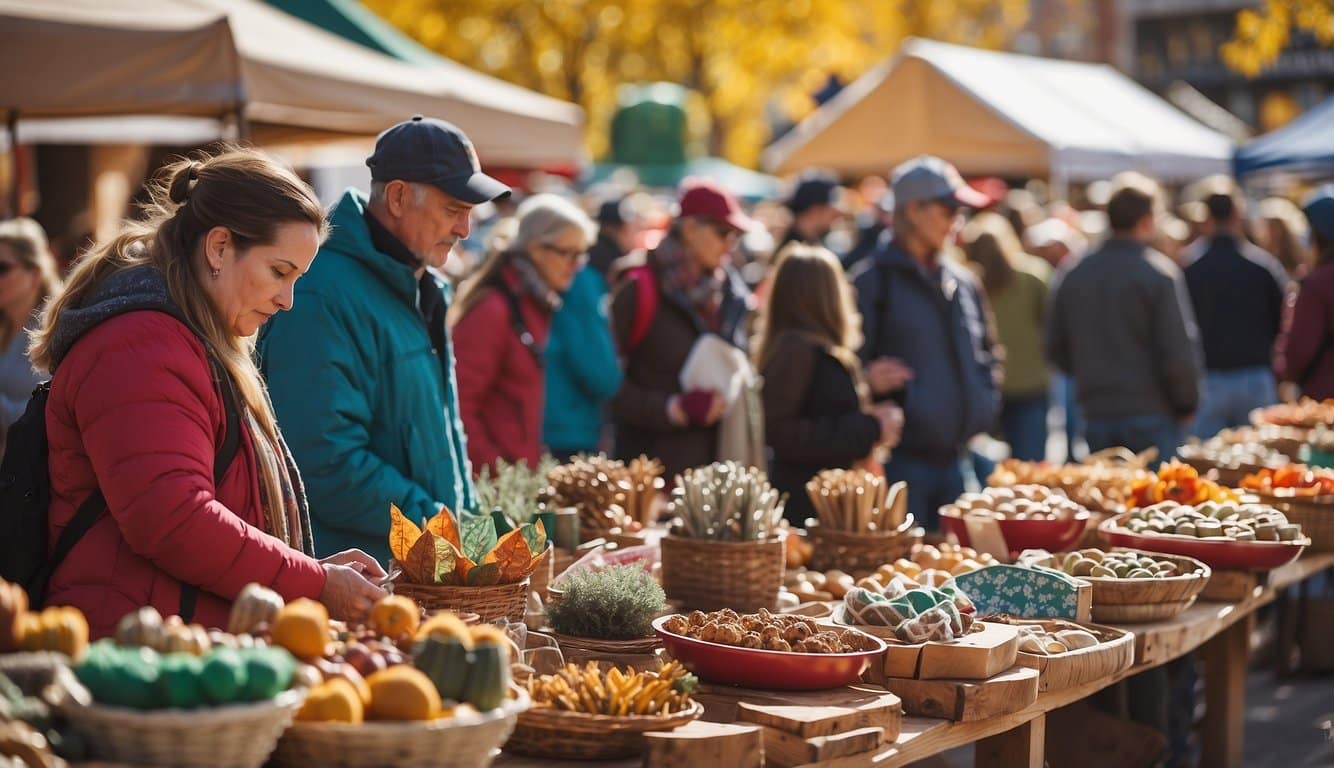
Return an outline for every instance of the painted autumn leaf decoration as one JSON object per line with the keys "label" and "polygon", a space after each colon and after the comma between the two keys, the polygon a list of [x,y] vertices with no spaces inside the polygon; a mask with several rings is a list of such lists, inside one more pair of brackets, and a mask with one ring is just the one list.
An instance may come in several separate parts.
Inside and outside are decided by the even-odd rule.
{"label": "painted autumn leaf decoration", "polygon": [[470,517],[460,526],[446,507],[419,527],[394,505],[390,505],[391,525],[389,536],[391,553],[402,569],[404,579],[410,583],[452,586],[484,586],[515,583],[530,575],[541,561],[547,549],[546,531],[539,520],[499,537],[491,517]]}

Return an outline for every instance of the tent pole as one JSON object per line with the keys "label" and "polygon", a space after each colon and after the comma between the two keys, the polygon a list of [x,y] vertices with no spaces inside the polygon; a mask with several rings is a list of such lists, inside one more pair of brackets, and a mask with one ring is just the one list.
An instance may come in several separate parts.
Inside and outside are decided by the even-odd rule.
{"label": "tent pole", "polygon": [[236,129],[236,140],[239,142],[248,142],[250,131],[245,117],[243,104],[238,104],[231,114],[234,117]]}
{"label": "tent pole", "polygon": [[21,214],[19,197],[21,193],[19,170],[19,149],[17,132],[18,110],[8,110],[6,118],[6,126],[9,142],[10,168],[10,187],[6,210],[6,216],[12,218],[17,217]]}

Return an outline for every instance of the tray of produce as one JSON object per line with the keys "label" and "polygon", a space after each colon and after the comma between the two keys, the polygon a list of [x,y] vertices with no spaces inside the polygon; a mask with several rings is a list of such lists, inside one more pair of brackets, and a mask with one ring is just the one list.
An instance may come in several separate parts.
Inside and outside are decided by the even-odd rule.
{"label": "tray of produce", "polygon": [[1207,502],[1197,505],[1189,505],[1166,501],[1105,520],[1099,530],[1108,541],[1116,546],[1192,557],[1216,569],[1270,570],[1296,559],[1310,542],[1298,525],[1290,523],[1283,514],[1269,505]]}
{"label": "tray of produce", "polygon": [[1174,616],[1189,607],[1208,583],[1213,570],[1194,558],[1125,549],[1104,550],[1091,548],[1060,555],[1038,552],[1025,554],[1022,563],[1057,569],[1086,581],[1092,585],[1092,617],[1094,621],[1124,623],[1158,620]]}
{"label": "tray of produce", "polygon": [[808,618],[787,614],[775,614],[763,609],[754,614],[741,614],[725,609],[709,614],[697,612],[660,617],[652,623],[670,654],[705,681],[764,689],[795,690],[814,690],[837,687],[857,681],[875,659],[883,655],[886,645],[882,640],[853,629],[835,631]]}
{"label": "tray of produce", "polygon": [[988,488],[980,493],[965,493],[953,504],[942,507],[940,511],[943,528],[965,546],[977,546],[971,540],[969,528],[973,521],[996,525],[1007,549],[1011,552],[1040,548],[1055,551],[1069,548],[1079,540],[1089,519],[1089,511],[1059,491],[1035,484]]}

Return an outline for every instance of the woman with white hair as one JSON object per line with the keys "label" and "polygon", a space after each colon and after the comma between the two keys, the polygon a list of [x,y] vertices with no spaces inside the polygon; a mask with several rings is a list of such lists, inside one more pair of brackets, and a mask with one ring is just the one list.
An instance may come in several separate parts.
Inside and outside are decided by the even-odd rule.
{"label": "woman with white hair", "polygon": [[553,316],[561,307],[562,299],[585,260],[596,230],[592,222],[575,203],[552,194],[539,194],[524,202],[517,211],[518,228],[509,245],[489,258],[476,275],[464,282],[450,316],[457,365],[460,405],[473,472],[495,465],[497,458],[536,466],[540,451],[547,341]]}

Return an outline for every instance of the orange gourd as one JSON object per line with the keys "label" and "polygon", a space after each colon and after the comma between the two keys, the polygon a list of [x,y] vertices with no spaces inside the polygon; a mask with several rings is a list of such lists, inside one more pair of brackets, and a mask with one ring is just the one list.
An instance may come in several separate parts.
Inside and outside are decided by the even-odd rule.
{"label": "orange gourd", "polygon": [[410,599],[400,595],[389,595],[377,602],[372,608],[370,618],[370,625],[380,635],[396,639],[403,635],[413,636],[416,632],[420,621],[420,608]]}
{"label": "orange gourd", "polygon": [[330,639],[327,610],[321,603],[305,598],[300,598],[286,605],[276,616],[271,631],[271,640],[273,644],[283,647],[299,658],[314,658],[322,656]]}

